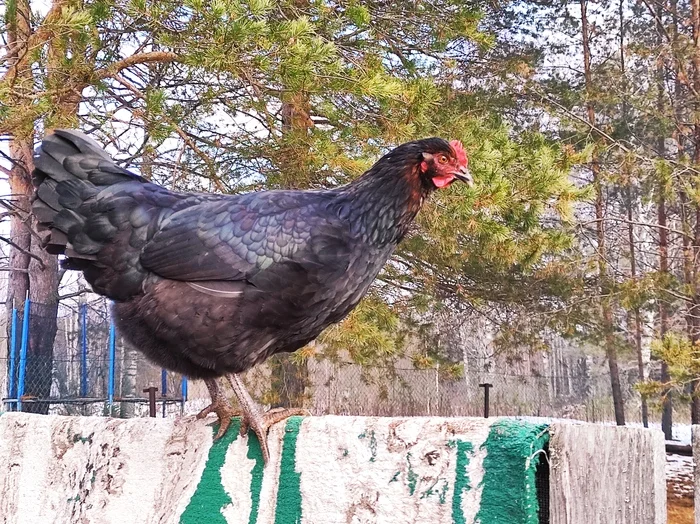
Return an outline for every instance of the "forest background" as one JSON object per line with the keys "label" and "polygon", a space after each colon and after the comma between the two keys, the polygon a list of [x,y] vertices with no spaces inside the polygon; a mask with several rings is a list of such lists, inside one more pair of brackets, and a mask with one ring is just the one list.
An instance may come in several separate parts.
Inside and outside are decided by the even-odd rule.
{"label": "forest background", "polygon": [[[261,394],[269,404],[315,402],[313,385],[320,364],[357,369],[356,378],[383,399],[390,394],[382,379],[407,381],[401,370],[429,371],[438,386],[463,385],[476,400],[485,375],[501,377],[503,389],[537,379],[540,407],[522,404],[523,414],[541,414],[542,405],[559,404],[556,416],[564,416],[587,398],[609,403],[611,420],[660,422],[669,437],[673,415],[700,423],[700,0],[539,1],[531,2],[256,0],[53,0],[8,0],[0,8],[0,171],[6,190],[2,200],[2,272],[7,315],[31,299],[29,356],[45,364],[29,369],[32,394],[42,399],[71,389],[71,376],[60,364],[75,357],[72,312],[87,303],[95,319],[107,318],[105,302],[89,293],[78,274],[61,269],[56,258],[43,252],[30,215],[32,152],[41,137],[55,128],[79,127],[101,143],[124,165],[167,187],[185,191],[243,192],[271,188],[323,188],[345,183],[362,173],[385,151],[404,141],[435,135],[464,141],[476,185],[437,192],[360,307],[311,346],[270,362]],[[122,386],[133,391],[138,380],[137,351],[124,349]],[[453,411],[461,399],[440,397]],[[35,404],[33,410],[47,412],[48,405]]]}

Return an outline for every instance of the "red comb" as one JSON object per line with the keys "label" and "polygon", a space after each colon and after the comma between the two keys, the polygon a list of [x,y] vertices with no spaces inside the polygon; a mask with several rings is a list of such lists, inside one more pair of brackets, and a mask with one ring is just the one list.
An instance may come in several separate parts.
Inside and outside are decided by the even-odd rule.
{"label": "red comb", "polygon": [[461,141],[457,140],[453,140],[449,142],[451,147],[454,149],[455,153],[460,165],[467,166],[468,162],[466,151],[464,149]]}

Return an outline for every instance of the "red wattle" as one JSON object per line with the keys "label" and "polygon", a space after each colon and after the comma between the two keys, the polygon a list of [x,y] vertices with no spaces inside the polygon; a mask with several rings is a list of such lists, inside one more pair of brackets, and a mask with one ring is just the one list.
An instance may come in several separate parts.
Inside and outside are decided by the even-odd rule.
{"label": "red wattle", "polygon": [[453,176],[437,176],[432,178],[433,183],[434,183],[437,188],[441,188],[445,187],[450,184],[454,178]]}

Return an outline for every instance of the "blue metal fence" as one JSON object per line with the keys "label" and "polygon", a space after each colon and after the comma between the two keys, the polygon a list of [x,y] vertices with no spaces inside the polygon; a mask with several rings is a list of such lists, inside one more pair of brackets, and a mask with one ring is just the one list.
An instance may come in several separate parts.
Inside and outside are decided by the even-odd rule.
{"label": "blue metal fence", "polygon": [[87,355],[88,351],[87,336],[87,304],[83,303],[80,307],[80,336],[81,358],[81,370],[80,393],[81,397],[87,397],[88,385]]}
{"label": "blue metal fence", "polygon": [[112,412],[114,397],[114,376],[115,368],[116,340],[116,333],[114,324],[110,322],[109,335],[109,371],[108,378],[109,376],[108,389],[108,404],[110,415]]}
{"label": "blue metal fence", "polygon": [[29,334],[29,320],[31,312],[31,303],[28,296],[25,301],[23,316],[22,333],[22,337],[20,349],[19,372],[19,376],[17,394],[17,408],[20,412],[22,409],[22,397],[24,396],[24,392],[26,372],[27,354]]}
{"label": "blue metal fence", "polygon": [[[87,304],[81,304],[78,310],[78,335],[77,339],[79,352],[79,393],[75,396],[69,392],[67,396],[50,394],[48,398],[38,398],[32,391],[32,385],[27,386],[28,374],[28,361],[37,359],[27,355],[30,350],[30,319],[32,315],[32,304],[28,297],[21,312],[16,307],[11,310],[10,338],[8,346],[8,357],[4,364],[8,367],[8,378],[7,397],[2,400],[6,409],[21,411],[29,403],[60,404],[87,404],[104,402],[107,413],[113,414],[114,403],[129,402],[147,402],[142,398],[120,398],[115,391],[117,363],[117,335],[115,326],[110,318],[106,352],[108,367],[106,381],[106,391],[101,387],[104,397],[97,395],[90,396],[90,390],[95,391],[97,385],[92,382],[105,375],[94,368],[105,361],[104,351],[96,355],[91,355],[88,342],[90,333],[100,332],[100,326],[90,326]],[[164,369],[161,372],[161,389],[159,401],[163,403],[163,413],[167,404],[180,402],[183,411],[187,395],[188,386],[186,377],[181,377],[180,386],[181,398],[168,398],[168,371]],[[67,365],[67,360],[53,360],[54,372],[57,363]],[[51,362],[46,363],[42,361],[34,364],[52,366]]]}
{"label": "blue metal fence", "polygon": [[11,331],[9,351],[10,351],[9,360],[9,373],[8,396],[11,398],[16,398],[16,392],[15,382],[16,372],[16,353],[17,331],[17,309],[13,307],[11,317]]}

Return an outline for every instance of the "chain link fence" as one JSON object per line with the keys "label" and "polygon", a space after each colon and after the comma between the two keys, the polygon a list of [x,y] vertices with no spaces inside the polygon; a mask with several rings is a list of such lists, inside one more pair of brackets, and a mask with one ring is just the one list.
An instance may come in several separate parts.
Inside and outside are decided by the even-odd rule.
{"label": "chain link fence", "polygon": [[[523,416],[565,418],[594,422],[610,422],[615,420],[609,374],[561,375],[518,374],[509,372],[467,370],[462,377],[446,377],[437,369],[416,369],[412,367],[368,368],[352,364],[320,361],[309,365],[308,405],[315,414],[398,416],[485,416],[485,385],[489,388],[488,410],[490,416]],[[635,388],[637,375],[631,370],[621,375],[627,420],[631,422],[641,422],[641,397]],[[687,403],[675,402],[676,420],[689,420],[689,408]],[[660,420],[661,401],[649,400],[651,420]]]}
{"label": "chain link fence", "polygon": [[[388,367],[366,367],[347,362],[310,359],[302,365],[295,364],[289,355],[278,355],[245,374],[245,380],[253,396],[266,406],[304,406],[314,414],[385,416],[484,416],[485,384],[489,384],[489,415],[526,416],[570,418],[593,422],[614,421],[609,374],[577,373],[550,375],[519,373],[506,369],[502,371],[474,366],[458,378],[438,369],[416,369],[408,362],[398,362]],[[56,310],[40,304],[31,304],[28,323],[21,311],[15,311],[8,326],[3,326],[0,343],[6,348],[0,352],[0,388],[5,409],[73,415],[149,416],[149,388],[154,388],[158,416],[171,416],[197,413],[210,403],[209,394],[204,384],[158,368],[116,336],[110,336],[111,325],[107,306],[88,309],[83,305],[59,310],[53,346],[46,339],[51,317],[56,318]],[[639,422],[641,398],[635,388],[636,371],[623,369],[621,377],[628,421]],[[689,418],[687,405],[676,402],[676,420]],[[650,402],[652,421],[661,417],[658,403]]]}
{"label": "chain link fence", "polygon": [[[489,416],[524,416],[568,418],[594,422],[615,421],[608,375],[566,378],[589,382],[589,392],[583,396],[566,394],[551,387],[558,377],[513,375],[506,373],[468,373],[459,378],[445,378],[435,369],[389,368],[370,368],[348,363],[320,362],[306,363],[303,370],[304,380],[298,395],[280,396],[279,386],[286,387],[285,376],[280,379],[271,365],[262,365],[246,374],[245,380],[253,396],[266,406],[304,406],[316,415],[407,416],[483,416],[485,409],[485,388],[479,384],[489,384]],[[202,381],[193,381],[156,367],[136,351],[118,346],[114,366],[114,384],[111,396],[109,389],[110,359],[98,356],[82,360],[80,355],[53,359],[27,358],[27,380],[21,400],[11,393],[5,380],[4,409],[70,415],[108,415],[124,417],[149,416],[147,388],[156,388],[155,394],[158,416],[194,415],[210,403],[207,389]],[[628,422],[640,422],[640,398],[630,382],[624,397]],[[676,403],[676,419],[688,418],[687,405]],[[38,382],[51,367],[50,389]],[[651,419],[660,418],[660,406],[651,402]],[[0,367],[8,371],[11,365],[7,358],[0,358]],[[221,380],[222,387],[228,388],[225,380]],[[32,376],[32,369],[41,371]],[[87,384],[80,379],[87,376]]]}

